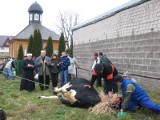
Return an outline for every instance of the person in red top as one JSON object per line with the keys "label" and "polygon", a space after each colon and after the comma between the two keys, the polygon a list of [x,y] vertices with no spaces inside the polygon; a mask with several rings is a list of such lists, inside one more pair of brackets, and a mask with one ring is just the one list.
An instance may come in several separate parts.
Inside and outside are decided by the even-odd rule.
{"label": "person in red top", "polygon": [[114,78],[117,74],[118,76],[118,72],[116,68],[111,64],[107,64],[99,63],[101,64],[96,64],[94,69],[95,73],[94,71],[94,76],[96,76],[101,75],[104,80],[104,85],[105,87],[104,92],[110,96],[111,97],[110,95],[112,94],[110,93],[114,93],[118,92],[118,87],[115,83]]}

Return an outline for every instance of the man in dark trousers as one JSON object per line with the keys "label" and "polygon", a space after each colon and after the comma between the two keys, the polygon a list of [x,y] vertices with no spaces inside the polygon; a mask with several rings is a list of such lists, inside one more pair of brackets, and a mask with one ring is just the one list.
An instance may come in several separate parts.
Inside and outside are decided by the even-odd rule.
{"label": "man in dark trousers", "polygon": [[104,84],[106,85],[103,85],[107,88],[103,89],[106,91],[104,91],[110,98],[112,95],[112,93],[114,93],[118,92],[118,87],[115,83],[114,85],[115,81],[114,83],[114,76],[118,75],[118,72],[116,68],[111,64],[107,64],[99,63],[101,64],[96,64],[94,70],[95,71],[94,74],[95,77],[99,75],[100,75],[102,76],[104,80]]}
{"label": "man in dark trousers", "polygon": [[22,64],[23,72],[23,77],[21,81],[20,90],[26,90],[30,92],[34,90],[35,90],[34,75],[34,70],[35,66],[34,65],[34,61],[32,59],[32,55],[33,54],[29,53],[28,52],[27,57],[24,61],[23,59],[23,66]]}
{"label": "man in dark trousers", "polygon": [[35,63],[38,73],[38,77],[40,85],[40,89],[43,90],[45,89],[43,88],[48,89],[49,87],[49,82],[50,84],[49,77],[49,73],[50,75],[49,68],[49,67],[51,64],[50,58],[46,56],[46,51],[42,50],[41,53],[41,54],[37,59],[36,57]]}

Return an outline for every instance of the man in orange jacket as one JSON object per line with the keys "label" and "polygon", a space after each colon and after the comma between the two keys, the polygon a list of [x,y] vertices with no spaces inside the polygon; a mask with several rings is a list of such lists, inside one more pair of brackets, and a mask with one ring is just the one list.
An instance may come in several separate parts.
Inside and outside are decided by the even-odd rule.
{"label": "man in orange jacket", "polygon": [[[104,81],[104,92],[107,94],[114,93],[118,92],[118,87],[115,83],[114,78],[113,80],[114,76],[118,75],[118,72],[116,68],[111,64],[107,64],[99,63],[101,64],[97,64],[95,65],[93,74],[92,74],[95,78],[99,76],[97,75],[101,75],[103,77]],[[94,80],[95,79],[91,80],[91,87],[92,85],[92,84]]]}

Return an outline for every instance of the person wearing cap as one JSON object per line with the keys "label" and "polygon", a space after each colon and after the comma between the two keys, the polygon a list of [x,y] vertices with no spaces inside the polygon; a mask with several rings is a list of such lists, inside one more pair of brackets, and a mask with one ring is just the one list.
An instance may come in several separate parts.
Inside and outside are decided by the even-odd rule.
{"label": "person wearing cap", "polygon": [[34,67],[35,69],[34,61],[32,59],[32,55],[33,54],[29,53],[26,55],[27,57],[24,61],[23,59],[22,69],[23,67],[23,72],[20,88],[20,90],[26,90],[30,92],[34,90],[35,90],[34,74]]}
{"label": "person wearing cap", "polygon": [[105,86],[104,88],[104,92],[110,97],[112,96],[112,93],[114,93],[118,92],[118,87],[115,83],[113,77],[114,79],[114,76],[118,75],[118,72],[116,68],[111,64],[107,64],[99,63],[101,64],[96,64],[94,69],[95,73],[94,71],[94,76],[102,75],[101,76],[103,77]]}
{"label": "person wearing cap", "polygon": [[49,77],[50,73],[49,68],[51,64],[51,61],[49,57],[47,56],[46,55],[46,51],[45,50],[41,50],[41,55],[40,56],[36,58],[35,63],[35,65],[37,69],[39,82],[40,84],[39,85],[41,90],[43,91],[44,89],[48,89],[49,88],[50,80],[49,82]]}
{"label": "person wearing cap", "polygon": [[125,71],[122,76],[122,77],[127,79],[132,80],[132,81],[137,83],[137,81],[133,78],[132,77],[130,72],[126,71]]}
{"label": "person wearing cap", "polygon": [[114,77],[114,79],[117,85],[121,88],[122,92],[122,99],[121,112],[124,111],[128,110],[132,111],[136,111],[136,106],[139,105],[150,109],[157,113],[160,113],[160,105],[155,104],[148,96],[146,92],[136,83],[131,80],[121,77],[123,76],[118,75]]}

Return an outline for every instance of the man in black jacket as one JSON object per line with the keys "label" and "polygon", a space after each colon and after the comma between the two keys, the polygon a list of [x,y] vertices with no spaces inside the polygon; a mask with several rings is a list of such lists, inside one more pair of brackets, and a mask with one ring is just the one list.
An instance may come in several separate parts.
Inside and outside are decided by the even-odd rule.
{"label": "man in black jacket", "polygon": [[[107,64],[99,63],[101,64],[96,64],[94,70],[95,70],[94,75],[95,77],[99,75],[101,75],[104,80],[104,84],[105,88],[104,87],[104,92],[109,95],[110,98],[111,93],[115,93],[118,92],[118,87],[115,83],[113,77],[114,79],[114,76],[118,75],[118,72],[116,68],[111,64]],[[91,80],[91,84],[92,86],[92,82]]]}

